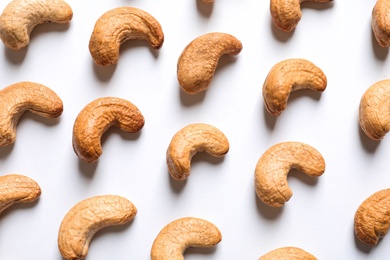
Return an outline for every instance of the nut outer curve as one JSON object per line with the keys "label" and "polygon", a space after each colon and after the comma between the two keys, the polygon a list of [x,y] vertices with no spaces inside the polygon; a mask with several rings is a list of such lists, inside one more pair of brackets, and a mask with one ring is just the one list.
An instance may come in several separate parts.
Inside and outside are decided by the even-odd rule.
{"label": "nut outer curve", "polygon": [[294,247],[281,247],[283,248],[279,248],[275,249],[260,257],[259,260],[278,260],[276,259],[283,260],[317,260],[317,258],[311,254],[300,248]]}
{"label": "nut outer curve", "polygon": [[377,0],[377,1],[372,11],[372,19],[371,26],[376,40],[381,47],[389,47],[390,45],[390,19],[389,14],[390,6],[390,2],[386,0]]}

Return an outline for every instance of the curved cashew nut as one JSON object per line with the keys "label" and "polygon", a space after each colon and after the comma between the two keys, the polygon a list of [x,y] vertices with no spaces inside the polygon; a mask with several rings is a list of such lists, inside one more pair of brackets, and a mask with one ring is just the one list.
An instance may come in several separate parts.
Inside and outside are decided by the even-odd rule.
{"label": "curved cashew nut", "polygon": [[298,23],[301,19],[302,14],[300,6],[301,2],[331,2],[334,0],[270,0],[270,12],[274,25],[283,31],[288,32],[292,31],[296,27]]}
{"label": "curved cashew nut", "polygon": [[19,120],[23,113],[27,110],[31,112],[47,118],[52,118],[59,117],[63,111],[63,104],[61,100],[54,91],[43,85],[31,82],[20,82],[11,85],[1,90],[0,91],[0,146],[5,146],[14,143],[16,139],[16,127]]}
{"label": "curved cashew nut", "polygon": [[184,260],[183,252],[189,247],[211,247],[217,244],[222,240],[222,236],[218,228],[210,222],[199,218],[189,217],[185,217],[173,221],[164,227],[157,236],[153,243],[151,250],[151,260]]}
{"label": "curved cashew nut", "polygon": [[131,102],[120,98],[112,97],[105,97],[96,99],[85,106],[76,118],[73,129],[73,149],[79,158],[89,163],[96,161],[102,153],[101,138],[105,131],[112,126],[115,126],[126,132],[133,133],[139,132],[143,128],[145,120],[138,108]]}
{"label": "curved cashew nut", "polygon": [[377,1],[372,11],[372,22],[371,24],[374,35],[378,43],[381,47],[389,47],[390,45],[390,21],[389,14],[390,6],[390,2],[386,0],[377,0]]}
{"label": "curved cashew nut", "polygon": [[185,180],[190,175],[191,161],[192,158],[196,153],[204,151],[216,157],[224,156],[229,151],[229,143],[227,138],[220,130],[213,126],[206,124],[198,123],[188,125],[180,130],[173,136],[166,153],[166,161],[170,175],[176,180]]}
{"label": "curved cashew nut", "polygon": [[317,258],[304,250],[300,248],[294,247],[283,247],[271,251],[264,255],[259,258],[259,260],[269,260],[280,259],[299,260],[303,260],[301,259],[308,260],[317,260]]}
{"label": "curved cashew nut", "polygon": [[152,15],[142,10],[132,7],[120,7],[111,10],[105,13],[97,20],[92,33],[89,44],[89,50],[96,64],[102,66],[107,66],[118,63],[119,58],[120,48],[121,44],[130,39],[146,40],[153,49],[160,49],[164,41],[164,35],[160,24]]}
{"label": "curved cashew nut", "polygon": [[321,154],[314,148],[306,144],[298,142],[282,142],[271,147],[261,156],[257,163],[255,170],[255,182],[256,192],[260,199],[266,204],[273,207],[281,207],[292,197],[292,192],[288,185],[287,176],[291,169],[296,169],[305,173],[308,175],[317,177],[322,175],[325,170],[325,162]]}
{"label": "curved cashew nut", "polygon": [[87,255],[90,243],[94,235],[100,230],[108,226],[121,225],[129,222],[135,217],[137,210],[135,206],[127,199],[123,197],[115,195],[105,195],[101,196],[97,196],[86,199],[78,203],[73,207],[69,211],[65,216],[60,225],[58,236],[58,245],[61,255],[66,259],[84,259]]}
{"label": "curved cashew nut", "polygon": [[35,181],[28,177],[22,175],[16,174],[8,174],[10,175],[0,176],[0,213],[4,211],[7,208],[17,203],[25,203],[35,201],[41,194],[41,189]]}
{"label": "curved cashew nut", "polygon": [[263,97],[267,111],[273,115],[278,116],[286,108],[288,99],[291,92],[302,89],[310,89],[323,92],[326,88],[327,84],[327,79],[322,70],[310,61],[303,59],[287,59],[275,64],[271,69],[267,76],[263,85]]}
{"label": "curved cashew nut", "polygon": [[218,63],[221,56],[226,54],[231,55],[238,55],[242,49],[242,43],[235,37],[229,34],[218,32],[211,33],[208,33],[198,37],[187,45],[179,57],[177,65],[177,77],[182,90],[188,94],[195,94],[207,89],[211,83]]}
{"label": "curved cashew nut", "polygon": [[389,110],[390,106],[390,80],[389,79],[385,80],[382,80],[375,83],[366,90],[361,99],[359,109],[359,122],[362,129],[370,139],[380,141],[389,132],[390,128],[390,114]]}
{"label": "curved cashew nut", "polygon": [[30,34],[36,25],[46,23],[68,23],[72,18],[73,12],[70,6],[62,0],[13,0],[4,9],[0,17],[0,37],[4,44],[11,49],[18,50],[28,45],[30,41]]}

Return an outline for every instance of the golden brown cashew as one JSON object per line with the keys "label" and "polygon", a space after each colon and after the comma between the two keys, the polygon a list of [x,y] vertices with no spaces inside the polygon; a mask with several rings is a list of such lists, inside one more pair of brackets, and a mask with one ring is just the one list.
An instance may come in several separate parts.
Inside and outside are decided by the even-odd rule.
{"label": "golden brown cashew", "polygon": [[102,153],[101,138],[105,131],[112,126],[115,126],[126,132],[133,133],[139,132],[144,127],[144,117],[136,106],[129,101],[120,98],[112,97],[105,97],[96,99],[85,106],[76,118],[73,129],[73,147],[75,152],[79,158],[89,163],[96,161]]}
{"label": "golden brown cashew", "polygon": [[151,250],[151,260],[184,260],[183,252],[189,247],[211,247],[217,244],[222,240],[222,236],[218,228],[210,222],[199,218],[189,217],[184,217],[176,220],[170,223],[161,230],[154,241]]}
{"label": "golden brown cashew", "polygon": [[35,181],[28,177],[22,175],[16,174],[8,174],[10,175],[0,176],[0,213],[4,211],[7,208],[17,203],[25,203],[35,201],[41,194],[41,189]]}
{"label": "golden brown cashew", "polygon": [[276,27],[284,31],[289,32],[293,30],[297,25],[301,18],[302,14],[300,6],[301,2],[330,2],[334,0],[270,0],[270,11],[272,19]]}
{"label": "golden brown cashew", "polygon": [[180,130],[173,136],[166,153],[166,161],[170,175],[176,180],[185,180],[190,175],[191,161],[192,158],[196,153],[204,151],[214,156],[219,157],[225,155],[229,149],[229,143],[227,138],[220,130],[213,126],[206,124],[199,123],[188,125]]}
{"label": "golden brown cashew", "polygon": [[310,89],[323,92],[326,88],[327,84],[327,79],[321,69],[308,60],[302,59],[287,59],[275,64],[271,69],[267,76],[263,85],[263,96],[266,108],[268,112],[275,116],[280,115],[282,111],[286,109],[288,99],[291,92],[302,89]]}
{"label": "golden brown cashew", "polygon": [[83,259],[86,257],[90,243],[95,233],[104,228],[109,226],[122,225],[129,222],[135,217],[137,210],[135,206],[127,199],[116,195],[105,195],[101,196],[97,196],[86,199],[78,203],[73,207],[69,211],[65,216],[60,226],[58,236],[58,246],[61,254],[65,259],[70,260]]}
{"label": "golden brown cashew", "polygon": [[16,139],[16,127],[20,117],[27,110],[31,112],[47,118],[53,118],[58,117],[62,114],[63,108],[63,104],[61,100],[54,91],[43,85],[31,82],[20,82],[11,85],[1,90],[0,91],[0,146],[5,146],[14,143]]}
{"label": "golden brown cashew", "polygon": [[390,19],[389,15],[390,9],[390,2],[387,0],[377,0],[377,1],[372,11],[372,22],[371,24],[373,32],[378,43],[381,47],[389,47],[390,45]]}
{"label": "golden brown cashew", "polygon": [[164,41],[164,35],[160,24],[152,15],[142,10],[132,7],[120,7],[111,10],[105,13],[97,20],[92,33],[89,44],[89,50],[96,64],[102,66],[107,66],[118,63],[119,58],[120,48],[121,44],[130,39],[146,40],[153,49],[160,49]]}
{"label": "golden brown cashew", "polygon": [[4,44],[11,49],[18,50],[28,45],[30,41],[30,34],[36,25],[46,23],[68,23],[72,18],[73,12],[70,6],[62,0],[12,0],[4,9],[0,17],[0,37]]}
{"label": "golden brown cashew", "polygon": [[212,33],[208,33],[198,37],[187,45],[179,57],[177,65],[177,77],[180,85],[183,91],[189,94],[195,94],[207,89],[211,83],[218,63],[221,56],[226,54],[231,55],[238,55],[242,49],[242,43],[235,37],[229,34],[218,32],[214,32]]}
{"label": "golden brown cashew", "polygon": [[278,260],[276,259],[283,260],[317,260],[317,258],[312,255],[304,250],[296,247],[283,247],[271,251],[264,255],[259,258],[259,260]]}
{"label": "golden brown cashew", "polygon": [[310,176],[321,176],[325,170],[325,162],[321,154],[314,148],[306,144],[299,142],[282,142],[270,147],[260,158],[257,163],[255,170],[255,182],[256,192],[260,199],[266,204],[273,207],[281,207],[292,197],[292,192],[288,185],[287,176],[291,169],[296,169],[305,173]]}

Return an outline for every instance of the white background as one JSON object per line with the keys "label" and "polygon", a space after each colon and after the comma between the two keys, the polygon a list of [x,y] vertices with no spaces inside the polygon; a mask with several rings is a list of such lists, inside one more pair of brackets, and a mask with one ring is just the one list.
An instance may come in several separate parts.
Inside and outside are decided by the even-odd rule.
{"label": "white background", "polygon": [[[374,248],[366,246],[355,239],[353,228],[354,214],[361,202],[376,191],[390,187],[390,137],[378,142],[371,141],[361,132],[358,122],[358,108],[361,96],[367,88],[377,81],[390,77],[388,50],[377,45],[371,29],[371,11],[376,1],[336,1],[332,3],[302,3],[303,17],[293,33],[285,33],[273,26],[269,11],[269,1],[239,0],[215,0],[214,4],[205,4],[199,0],[162,1],[152,0],[147,1],[135,0],[85,1],[67,0],[75,15],[69,25],[45,24],[33,29],[29,46],[19,51],[13,51],[0,44],[0,82],[2,88],[20,81],[31,81],[47,85],[60,96],[64,104],[64,113],[57,119],[45,119],[28,112],[19,120],[16,143],[0,148],[0,174],[19,173],[30,177],[38,182],[42,190],[41,198],[35,203],[13,206],[0,215],[0,259],[62,259],[57,246],[58,227],[68,210],[81,200],[97,195],[116,194],[128,198],[139,209],[135,219],[128,225],[108,228],[97,233],[91,243],[87,259],[150,259],[150,248],[158,232],[171,221],[186,216],[200,217],[209,220],[219,228],[223,237],[218,245],[210,249],[187,249],[185,259],[255,259],[278,247],[297,246],[322,259],[383,259],[390,254],[390,238],[386,237]],[[315,179],[293,170],[288,179],[294,194],[282,209],[270,208],[257,199],[254,189],[254,168],[262,153],[271,146],[282,141],[302,141],[314,147],[326,158],[325,174]],[[149,12],[160,22],[166,37],[160,51],[153,50],[143,41],[129,41],[122,46],[118,65],[103,68],[95,66],[88,49],[88,42],[96,20],[106,11],[119,6],[133,6]],[[103,154],[97,163],[89,164],[79,161],[71,145],[73,123],[80,110],[92,100],[105,96],[115,96],[128,99],[140,109],[147,121],[140,134],[127,134],[112,128],[102,138]],[[211,86],[206,92],[192,96],[181,91],[176,78],[176,63],[181,52],[188,43],[198,36],[213,31],[227,32],[235,36],[243,43],[243,51],[236,57],[225,56],[221,59]],[[262,84],[273,64],[288,58],[306,58],[323,70],[328,79],[327,89],[321,94],[306,90],[293,93],[284,112],[277,119],[265,111],[262,95]],[[166,170],[165,153],[171,138],[182,127],[195,122],[209,123],[219,128],[229,138],[230,150],[222,160],[200,153],[193,158],[191,175],[186,182],[173,181]],[[9,1],[0,1],[1,11]]]}

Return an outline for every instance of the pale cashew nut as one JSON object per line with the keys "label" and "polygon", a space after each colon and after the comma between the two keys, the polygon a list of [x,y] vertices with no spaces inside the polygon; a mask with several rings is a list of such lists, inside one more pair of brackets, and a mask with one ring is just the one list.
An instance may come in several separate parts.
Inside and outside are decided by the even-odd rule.
{"label": "pale cashew nut", "polygon": [[112,126],[117,127],[123,131],[130,133],[134,133],[138,132],[143,128],[145,121],[143,115],[135,105],[129,101],[124,99],[113,97],[105,97],[96,99],[85,106],[76,118],[73,129],[73,149],[79,158],[89,163],[97,161],[102,153],[101,140],[102,135]]}
{"label": "pale cashew nut", "polygon": [[217,128],[211,125],[201,123],[191,124],[186,126],[180,130],[173,136],[166,153],[166,161],[170,175],[176,180],[186,180],[190,174],[191,166],[191,160],[194,155],[199,152],[206,152],[216,157],[220,157],[226,154],[229,149],[229,142],[225,135]]}
{"label": "pale cashew nut", "polygon": [[259,260],[274,260],[278,259],[299,260],[317,260],[317,258],[311,254],[300,248],[289,246],[291,247],[284,247],[275,249],[260,257]]}
{"label": "pale cashew nut", "polygon": [[20,82],[11,85],[1,90],[0,91],[0,146],[5,146],[14,143],[16,139],[16,127],[20,118],[26,110],[31,112],[47,118],[55,118],[60,116],[63,111],[63,105],[62,101],[55,92],[44,85],[32,82]]}
{"label": "pale cashew nut", "polygon": [[221,56],[226,54],[231,55],[238,55],[242,49],[242,43],[236,38],[230,34],[218,32],[211,32],[198,37],[188,44],[182,52],[178,60],[177,67],[177,78],[182,90],[188,94],[195,94],[205,90],[209,87],[214,76],[215,71]]}
{"label": "pale cashew nut", "polygon": [[272,207],[281,207],[292,197],[292,191],[288,185],[287,176],[291,169],[296,169],[307,174],[307,175],[315,177],[321,176],[325,170],[325,162],[321,154],[314,148],[306,144],[299,142],[283,142],[272,146],[261,156],[257,163],[255,170],[255,186],[258,197],[266,204]]}
{"label": "pale cashew nut", "polygon": [[212,223],[203,219],[191,217],[185,217],[173,221],[164,227],[158,234],[153,243],[151,250],[151,260],[184,260],[184,251],[189,247],[212,247],[219,243],[222,239],[221,231]]}
{"label": "pale cashew nut", "polygon": [[310,89],[321,92],[325,90],[327,85],[327,79],[323,71],[310,61],[303,59],[288,59],[277,63],[272,67],[267,76],[263,85],[263,96],[266,108],[268,112],[275,116],[280,115],[282,111],[286,109],[288,99],[291,92],[302,89]]}
{"label": "pale cashew nut", "polygon": [[389,47],[390,45],[390,15],[389,17],[390,11],[390,2],[387,0],[377,0],[377,1],[372,11],[372,19],[371,26],[375,37],[378,43],[381,47]]}
{"label": "pale cashew nut", "polygon": [[0,16],[0,37],[4,44],[11,49],[18,50],[28,45],[30,41],[30,33],[38,24],[49,23],[68,23],[72,18],[73,12],[70,6],[62,0],[12,0],[5,8]]}
{"label": "pale cashew nut", "polygon": [[120,46],[126,41],[131,39],[142,40],[146,40],[153,49],[160,49],[164,41],[164,35],[160,24],[152,15],[142,10],[132,7],[120,7],[108,11],[101,16],[96,22],[89,43],[89,50],[96,64],[102,66],[109,66],[118,62],[120,53]]}

